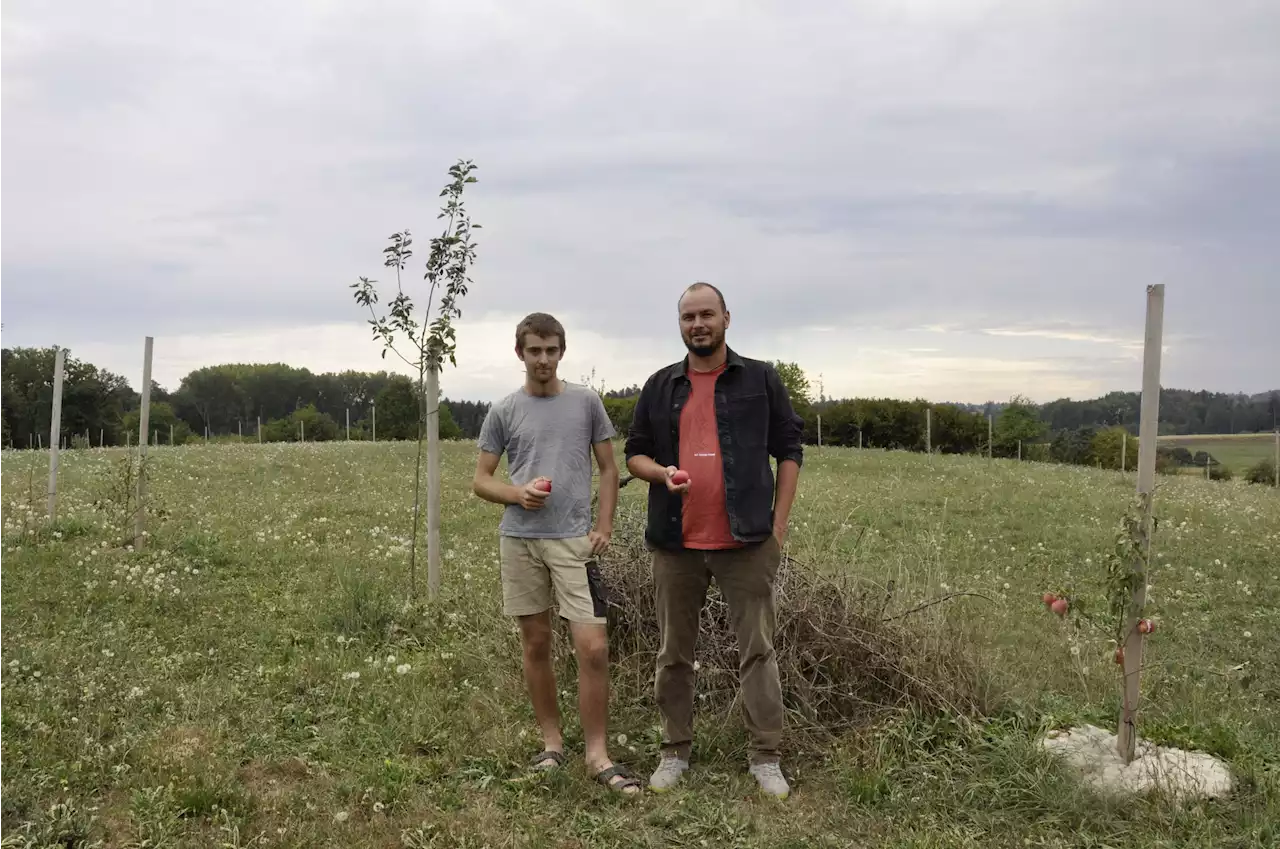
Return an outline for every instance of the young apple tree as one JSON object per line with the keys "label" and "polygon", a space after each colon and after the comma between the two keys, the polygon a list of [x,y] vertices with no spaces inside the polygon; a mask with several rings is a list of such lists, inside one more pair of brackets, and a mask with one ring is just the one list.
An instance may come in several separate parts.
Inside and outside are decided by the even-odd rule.
{"label": "young apple tree", "polygon": [[[420,522],[422,456],[425,437],[428,459],[428,597],[434,601],[440,586],[439,536],[441,476],[439,452],[439,375],[446,359],[456,367],[454,319],[462,317],[458,301],[466,294],[471,281],[467,273],[475,258],[476,243],[471,240],[472,231],[482,227],[471,223],[461,198],[466,185],[477,182],[471,160],[459,160],[448,172],[450,180],[439,195],[446,199],[437,218],[446,221],[442,235],[433,238],[424,276],[429,288],[421,320],[415,317],[416,304],[402,286],[402,273],[412,255],[412,239],[408,230],[391,235],[384,266],[395,269],[396,295],[388,302],[386,315],[378,315],[375,307],[379,302],[377,281],[362,277],[352,287],[357,304],[368,309],[374,339],[383,341],[382,358],[392,351],[417,372],[419,409],[409,573],[411,597],[416,597],[416,556]],[[438,289],[443,289],[435,319],[431,320],[431,309]]]}
{"label": "young apple tree", "polygon": [[1080,597],[1046,591],[1041,600],[1060,618],[1074,613],[1077,622],[1083,621],[1108,630],[1115,645],[1114,661],[1121,671],[1121,700],[1117,734],[1117,751],[1127,765],[1135,758],[1138,735],[1137,725],[1144,638],[1155,631],[1156,623],[1145,617],[1152,545],[1156,522],[1153,512],[1157,435],[1158,431],[1164,300],[1164,284],[1148,285],[1136,492],[1131,509],[1123,516],[1116,535],[1115,548],[1108,558],[1106,584],[1106,612],[1110,620],[1102,626],[1088,613],[1086,601]]}

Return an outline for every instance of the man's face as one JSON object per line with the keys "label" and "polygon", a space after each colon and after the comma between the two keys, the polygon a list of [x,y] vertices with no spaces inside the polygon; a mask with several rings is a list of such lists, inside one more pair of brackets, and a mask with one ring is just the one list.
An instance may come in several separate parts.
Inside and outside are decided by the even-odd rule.
{"label": "man's face", "polygon": [[556,379],[558,365],[563,353],[557,336],[543,337],[528,333],[524,337],[523,351],[516,351],[525,364],[527,374],[529,378],[539,383],[546,384]]}
{"label": "man's face", "polygon": [[725,343],[725,332],[729,324],[729,314],[721,309],[719,298],[714,290],[707,288],[699,288],[685,294],[680,301],[679,319],[682,338],[689,351],[697,356],[705,357],[715,354]]}

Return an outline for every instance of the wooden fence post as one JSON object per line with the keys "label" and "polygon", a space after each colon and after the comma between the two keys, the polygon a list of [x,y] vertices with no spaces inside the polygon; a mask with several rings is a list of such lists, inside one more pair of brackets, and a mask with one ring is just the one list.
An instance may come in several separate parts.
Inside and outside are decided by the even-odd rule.
{"label": "wooden fence post", "polygon": [[139,459],[136,486],[134,534],[134,545],[137,549],[142,544],[145,527],[145,518],[147,435],[149,427],[150,396],[153,353],[153,337],[147,336],[144,343],[144,357],[139,428]]}
{"label": "wooden fence post", "polygon": [[64,349],[59,346],[55,352],[54,379],[50,434],[50,464],[47,494],[48,498],[47,507],[48,517],[51,522],[56,518],[58,455],[60,442],[61,415],[65,354]]}
{"label": "wooden fence post", "polygon": [[1154,488],[1159,410],[1164,298],[1164,284],[1148,285],[1141,402],[1138,470],[1136,491],[1140,501],[1142,513],[1136,541],[1140,550],[1132,567],[1137,576],[1131,599],[1123,620],[1123,696],[1117,739],[1118,752],[1126,764],[1132,762],[1136,752],[1140,673],[1142,662],[1143,634],[1136,628],[1145,604],[1146,584],[1146,565],[1150,554],[1152,523],[1152,500]]}
{"label": "wooden fence post", "polygon": [[431,601],[437,598],[441,582],[440,565],[440,523],[442,482],[441,478],[439,434],[439,368],[433,364],[427,369],[425,390],[427,407],[428,481],[427,537],[428,549],[428,596]]}

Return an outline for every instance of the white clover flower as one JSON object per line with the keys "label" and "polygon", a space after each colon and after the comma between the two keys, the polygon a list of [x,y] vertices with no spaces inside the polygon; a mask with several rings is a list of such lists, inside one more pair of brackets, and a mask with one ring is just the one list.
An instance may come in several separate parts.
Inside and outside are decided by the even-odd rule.
{"label": "white clover flower", "polygon": [[396,672],[398,675],[402,675],[406,674],[412,670],[410,664],[405,663],[400,665],[396,667]]}
{"label": "white clover flower", "polygon": [[360,671],[350,671],[343,674],[343,680],[358,680],[360,677]]}

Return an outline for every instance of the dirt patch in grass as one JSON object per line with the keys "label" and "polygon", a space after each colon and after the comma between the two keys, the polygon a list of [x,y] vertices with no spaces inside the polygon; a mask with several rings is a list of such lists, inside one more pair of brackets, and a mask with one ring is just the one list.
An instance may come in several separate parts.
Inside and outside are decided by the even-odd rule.
{"label": "dirt patch in grass", "polygon": [[165,767],[179,767],[203,763],[210,759],[217,750],[215,735],[205,729],[191,725],[181,725],[162,730],[148,751],[148,760]]}

